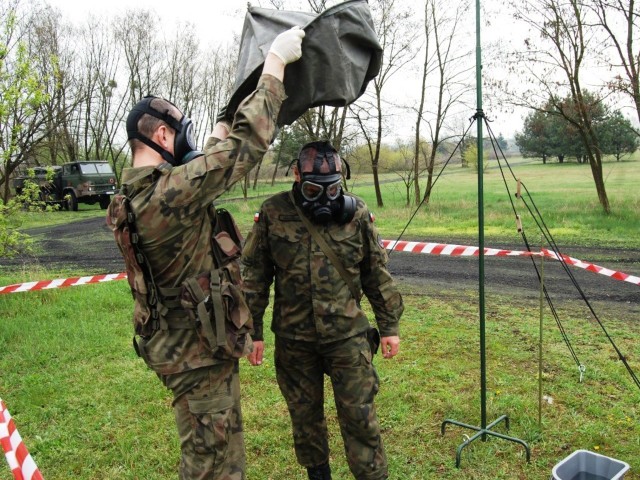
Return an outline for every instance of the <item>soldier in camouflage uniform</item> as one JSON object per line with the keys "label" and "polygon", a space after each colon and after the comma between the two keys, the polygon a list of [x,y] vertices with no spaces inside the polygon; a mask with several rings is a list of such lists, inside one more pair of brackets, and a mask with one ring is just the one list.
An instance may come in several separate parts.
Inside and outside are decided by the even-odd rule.
{"label": "soldier in camouflage uniform", "polygon": [[[334,148],[328,142],[314,142],[302,148],[294,168],[295,181],[291,191],[277,194],[264,202],[243,250],[242,263],[245,296],[254,319],[254,349],[249,358],[252,365],[261,365],[263,354],[263,315],[269,301],[270,286],[275,278],[275,294],[271,327],[275,335],[275,364],[278,384],[287,403],[292,423],[295,450],[298,462],[306,468],[310,479],[325,480],[331,478],[326,423],[323,408],[324,398],[323,386],[325,373],[331,378],[339,422],[349,466],[356,479],[388,479],[387,464],[374,402],[379,386],[379,380],[372,361],[375,350],[372,333],[377,334],[360,307],[361,291],[367,297],[375,314],[384,358],[393,358],[399,350],[398,322],[403,310],[402,298],[386,268],[387,255],[366,205],[357,197],[343,192],[341,186],[342,161]],[[302,220],[300,214],[312,221],[311,225],[340,260],[345,271],[341,274]]]}
{"label": "soldier in camouflage uniform", "polygon": [[[191,123],[171,102],[155,97],[145,97],[129,114],[127,126],[134,166],[123,171],[123,194],[109,206],[107,222],[113,230],[124,257],[135,302],[134,320],[136,349],[173,395],[173,404],[181,448],[180,479],[235,480],[245,479],[245,455],[238,375],[238,358],[216,356],[198,309],[197,322],[189,305],[185,306],[181,285],[188,284],[197,289],[197,281],[204,274],[212,275],[214,256],[212,249],[212,224],[209,211],[212,202],[253,167],[265,153],[274,135],[278,114],[285,95],[283,83],[285,65],[299,59],[304,32],[296,27],[277,36],[269,50],[257,88],[238,108],[232,125],[218,121],[199,156],[190,137]],[[148,291],[157,292],[157,298],[150,299]]]}

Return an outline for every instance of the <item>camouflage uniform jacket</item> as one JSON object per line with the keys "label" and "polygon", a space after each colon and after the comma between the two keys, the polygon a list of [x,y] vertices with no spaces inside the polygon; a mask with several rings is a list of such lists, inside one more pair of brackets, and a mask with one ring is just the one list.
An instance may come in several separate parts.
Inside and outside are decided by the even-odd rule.
{"label": "camouflage uniform jacket", "polygon": [[[291,339],[312,342],[327,343],[351,337],[368,329],[369,323],[357,300],[352,295],[348,286],[301,221],[288,193],[283,192],[266,200],[246,241],[242,259],[245,297],[252,313],[254,324],[254,340],[263,340],[263,315],[269,300],[270,286],[275,278],[275,295],[271,328],[276,335]],[[316,225],[318,231],[342,261],[354,285],[361,287],[373,310],[381,336],[397,336],[399,319],[403,310],[402,298],[386,268],[387,254],[379,242],[379,236],[365,203],[357,197],[357,209],[353,220],[343,225],[331,222],[327,225]]]}
{"label": "camouflage uniform jacket", "polygon": [[[223,141],[210,136],[206,143],[203,155],[182,166],[172,167],[167,163],[155,167],[128,168],[123,171],[122,184],[127,186],[131,209],[137,218],[135,222],[142,244],[142,249],[151,267],[153,276],[158,287],[169,289],[179,287],[184,280],[209,271],[214,267],[211,246],[212,228],[208,208],[215,199],[250,170],[266,152],[274,134],[277,117],[282,101],[286,98],[282,82],[269,75],[262,75],[256,90],[241,105],[236,114],[230,135]],[[168,375],[218,363],[208,352],[195,329],[170,329],[156,331],[147,343],[150,353],[149,366],[158,373]],[[113,230],[116,214],[113,201],[107,215],[107,222]],[[144,311],[136,302],[134,317]]]}

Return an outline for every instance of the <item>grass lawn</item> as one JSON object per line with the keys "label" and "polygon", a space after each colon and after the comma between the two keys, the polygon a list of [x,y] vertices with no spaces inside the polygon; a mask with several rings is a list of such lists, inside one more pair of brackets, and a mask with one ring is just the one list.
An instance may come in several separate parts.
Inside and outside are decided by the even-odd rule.
{"label": "grass lawn", "polygon": [[[542,393],[553,401],[543,403],[538,425],[538,354],[539,312],[536,302],[523,303],[511,298],[492,298],[487,316],[487,422],[506,414],[510,419],[510,435],[528,442],[533,456],[527,465],[522,446],[499,439],[475,442],[463,450],[461,468],[455,468],[455,450],[471,431],[450,425],[442,437],[439,430],[445,418],[479,426],[480,414],[477,303],[474,292],[415,290],[403,285],[406,308],[402,323],[402,354],[390,361],[376,360],[382,386],[377,402],[393,479],[478,479],[549,478],[552,467],[576,449],[592,450],[628,462],[633,470],[626,478],[640,478],[640,394],[599,329],[572,305],[564,305],[560,314],[587,371],[583,382],[548,313],[544,324]],[[132,305],[125,281],[104,284],[0,296],[0,373],[0,392],[26,445],[46,479],[175,479],[178,454],[169,394],[132,350],[130,319]],[[272,359],[273,338],[267,334],[266,363],[261,367],[252,367],[243,359],[241,368],[249,479],[302,479],[306,477],[294,460],[287,409],[278,391]],[[624,316],[623,306],[617,320],[606,323],[609,331],[636,371],[640,368],[640,323]],[[349,478],[333,405],[328,397],[326,408],[330,423],[332,462],[336,479]],[[8,467],[0,469],[0,479],[11,479]],[[503,423],[494,430],[506,434]]]}

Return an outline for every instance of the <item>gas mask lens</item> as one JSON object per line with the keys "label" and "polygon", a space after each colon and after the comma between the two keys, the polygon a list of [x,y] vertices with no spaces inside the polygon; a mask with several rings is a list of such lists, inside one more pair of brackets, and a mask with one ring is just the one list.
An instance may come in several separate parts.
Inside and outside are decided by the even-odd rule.
{"label": "gas mask lens", "polygon": [[341,190],[341,181],[339,180],[336,182],[326,185],[313,182],[307,180],[302,182],[301,191],[304,198],[308,201],[317,201],[325,191],[326,195],[329,200],[334,200],[338,198]]}

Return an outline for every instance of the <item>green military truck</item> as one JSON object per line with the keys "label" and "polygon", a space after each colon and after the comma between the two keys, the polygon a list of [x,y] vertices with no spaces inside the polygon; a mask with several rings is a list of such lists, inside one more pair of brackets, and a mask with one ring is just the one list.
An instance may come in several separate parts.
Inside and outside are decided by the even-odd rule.
{"label": "green military truck", "polygon": [[23,191],[25,181],[29,180],[38,184],[40,200],[50,204],[57,204],[68,210],[77,211],[79,203],[93,204],[98,203],[102,209],[107,209],[112,195],[116,193],[116,186],[115,175],[109,163],[105,161],[76,161],[53,167],[36,167],[32,170],[34,175],[21,175],[13,179],[14,189],[19,196]]}

